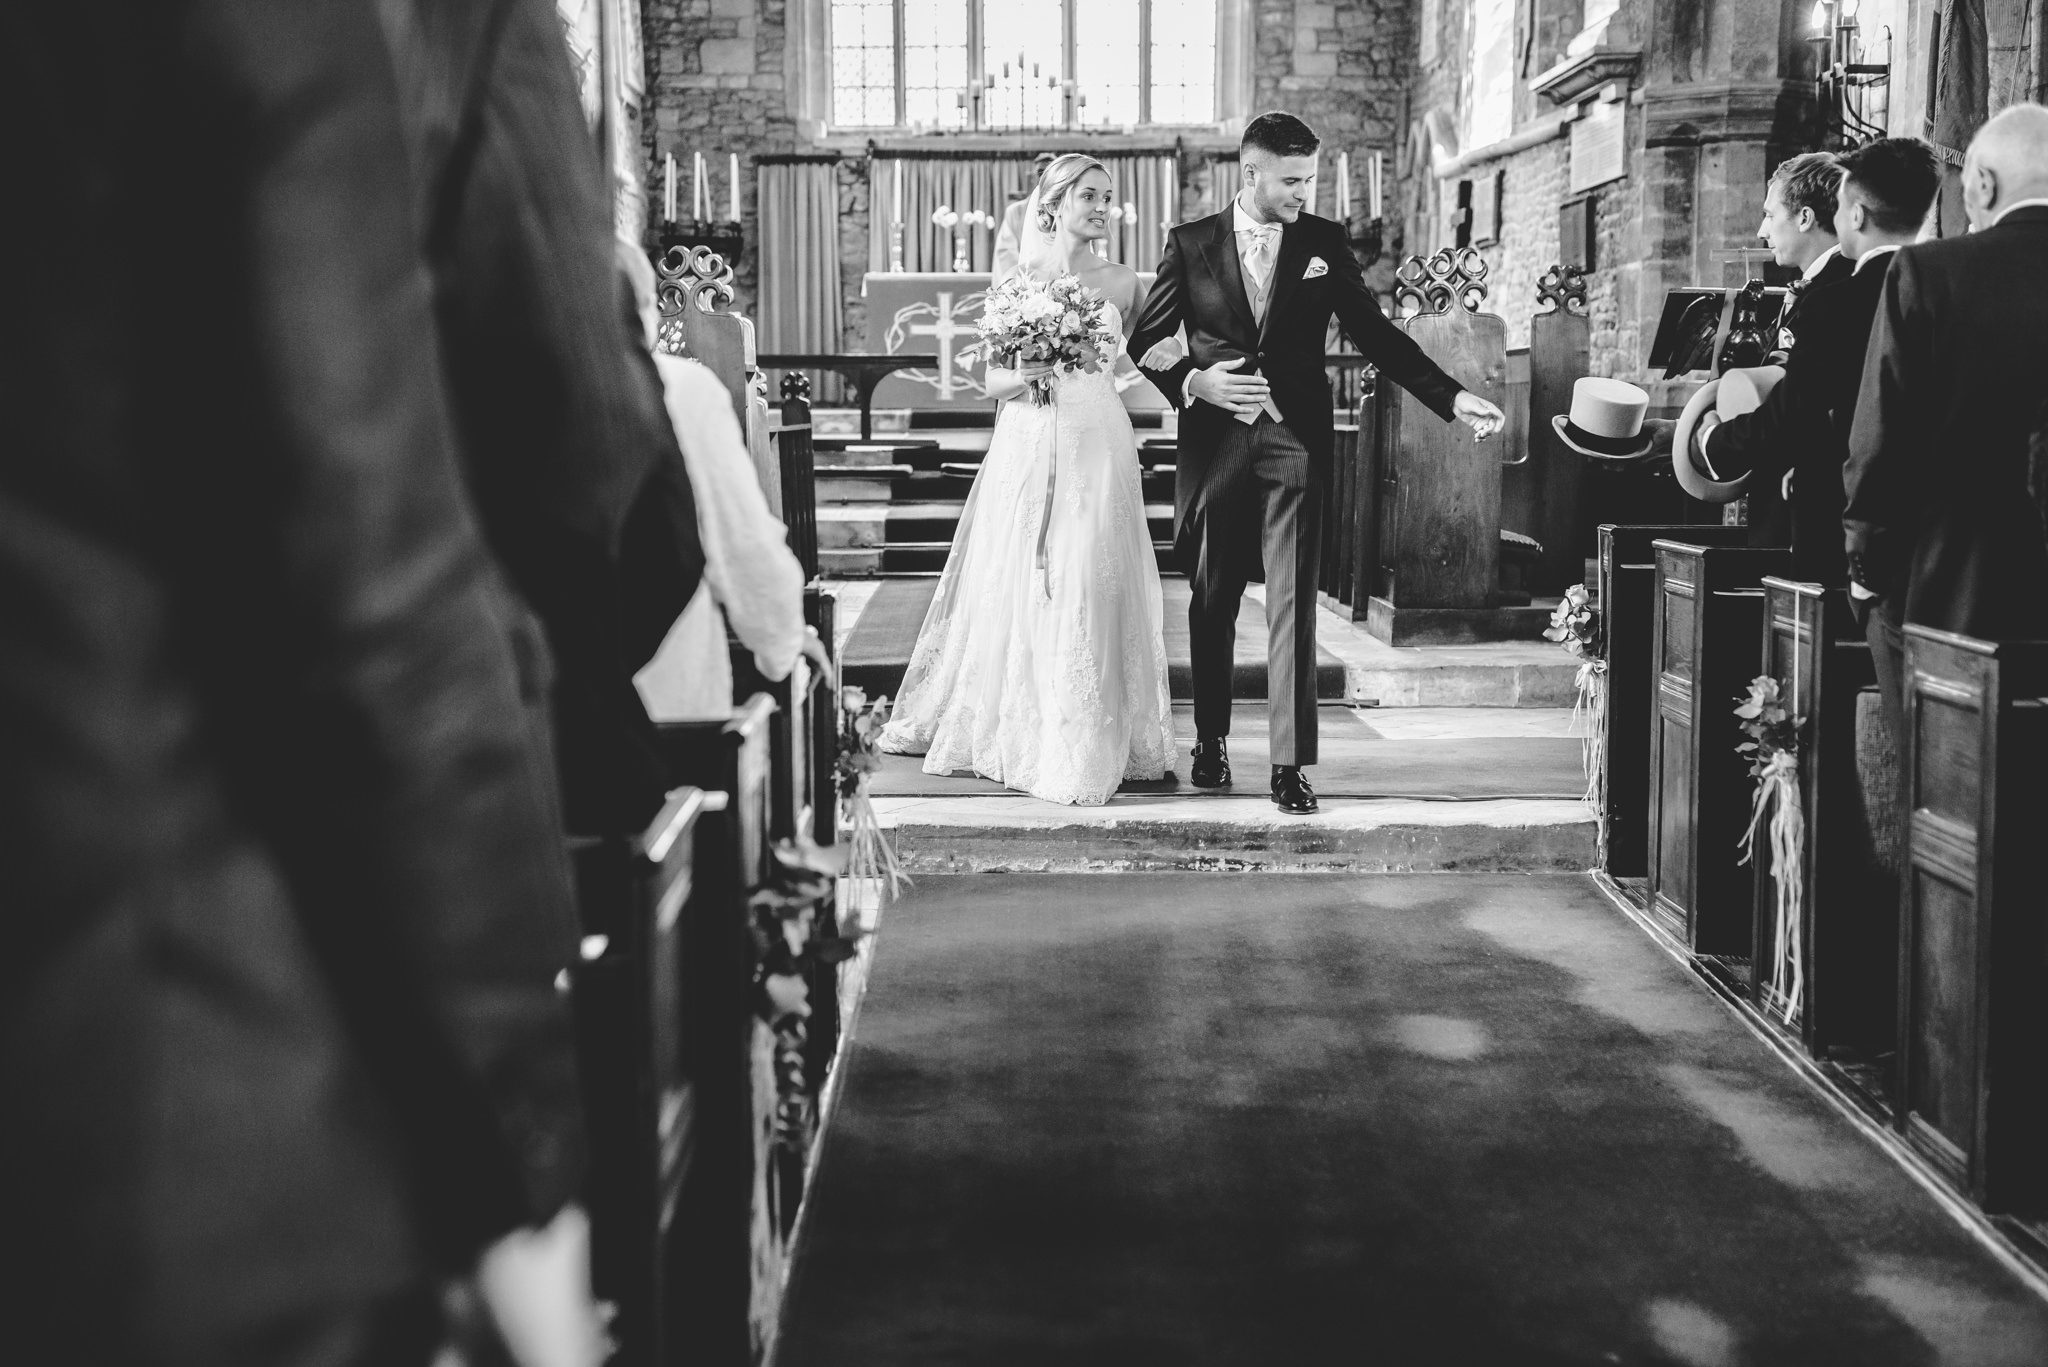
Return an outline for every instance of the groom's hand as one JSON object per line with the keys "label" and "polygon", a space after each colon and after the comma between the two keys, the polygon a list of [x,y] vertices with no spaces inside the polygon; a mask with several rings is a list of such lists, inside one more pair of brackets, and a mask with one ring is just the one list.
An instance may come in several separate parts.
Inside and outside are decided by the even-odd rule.
{"label": "groom's hand", "polygon": [[1237,414],[1249,414],[1258,411],[1270,396],[1270,386],[1263,376],[1243,376],[1230,373],[1244,364],[1244,357],[1219,362],[1193,373],[1188,382],[1190,396]]}
{"label": "groom's hand", "polygon": [[1506,421],[1503,412],[1491,402],[1469,391],[1461,391],[1455,396],[1453,417],[1469,425],[1475,433],[1475,441],[1483,441],[1503,429]]}

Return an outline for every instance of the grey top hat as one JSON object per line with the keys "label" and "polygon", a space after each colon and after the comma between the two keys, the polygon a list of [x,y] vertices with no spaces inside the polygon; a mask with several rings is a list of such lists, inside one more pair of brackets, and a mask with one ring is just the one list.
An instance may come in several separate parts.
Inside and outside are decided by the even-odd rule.
{"label": "grey top hat", "polygon": [[1638,386],[1619,380],[1601,377],[1583,377],[1575,381],[1569,414],[1552,416],[1552,426],[1561,440],[1574,451],[1601,461],[1637,461],[1649,455],[1655,444],[1655,434],[1643,430],[1649,395]]}

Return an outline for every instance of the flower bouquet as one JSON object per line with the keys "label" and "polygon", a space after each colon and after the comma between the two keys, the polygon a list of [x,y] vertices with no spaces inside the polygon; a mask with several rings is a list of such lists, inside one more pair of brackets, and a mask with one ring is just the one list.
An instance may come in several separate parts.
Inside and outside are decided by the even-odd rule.
{"label": "flower bouquet", "polygon": [[[1050,363],[1057,373],[1095,373],[1112,364],[1121,347],[1121,337],[1100,292],[1084,286],[1072,275],[1062,275],[1048,284],[1013,275],[990,290],[977,328],[990,356],[1011,368],[1034,362]],[[1051,404],[1052,388],[1050,377],[1030,381],[1025,393],[1035,407]]]}
{"label": "flower bouquet", "polygon": [[1601,787],[1604,765],[1606,686],[1606,665],[1599,612],[1585,583],[1572,585],[1552,613],[1543,638],[1561,644],[1580,663],[1575,679],[1576,698],[1572,720],[1574,729],[1582,729],[1582,765],[1587,783],[1584,799],[1598,811],[1605,806]]}
{"label": "flower bouquet", "polygon": [[1804,719],[1791,713],[1797,698],[1786,699],[1778,678],[1759,674],[1734,710],[1745,739],[1736,749],[1748,759],[1750,776],[1757,781],[1751,820],[1741,843],[1741,863],[1748,863],[1754,852],[1754,836],[1768,809],[1770,816],[1767,832],[1772,855],[1771,872],[1775,889],[1775,927],[1769,1000],[1778,1005],[1788,1023],[1798,1018],[1803,995],[1802,910],[1804,819],[1799,777],[1798,750]]}

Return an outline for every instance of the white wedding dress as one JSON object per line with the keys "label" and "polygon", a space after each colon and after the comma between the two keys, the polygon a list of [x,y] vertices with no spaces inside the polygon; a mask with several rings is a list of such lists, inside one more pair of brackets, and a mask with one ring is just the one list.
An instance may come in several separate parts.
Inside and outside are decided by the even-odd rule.
{"label": "white wedding dress", "polygon": [[1004,403],[881,743],[888,752],[925,755],[923,770],[936,775],[964,769],[1045,800],[1073,804],[1104,804],[1124,780],[1162,779],[1170,769],[1173,745],[1159,578],[1145,513],[1133,431],[1109,371],[1056,377],[1053,405],[1038,408],[1022,398]]}

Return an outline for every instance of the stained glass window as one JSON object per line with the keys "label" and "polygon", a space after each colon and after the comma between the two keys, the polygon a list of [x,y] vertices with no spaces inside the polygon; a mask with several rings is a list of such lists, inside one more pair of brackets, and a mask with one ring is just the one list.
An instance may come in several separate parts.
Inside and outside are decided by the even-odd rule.
{"label": "stained glass window", "polygon": [[1150,62],[1151,104],[1149,122],[1164,124],[1196,124],[1213,122],[1216,117],[1216,74],[1217,20],[1215,0],[1150,0]]}
{"label": "stained glass window", "polygon": [[904,93],[903,123],[915,127],[959,128],[967,124],[968,112],[963,96],[968,78],[969,12],[962,0],[902,0],[904,15],[903,77]]}
{"label": "stained glass window", "polygon": [[833,0],[831,34],[834,123],[844,126],[884,126],[897,124],[895,0]]}
{"label": "stained glass window", "polygon": [[1511,135],[1513,123],[1512,41],[1514,28],[1514,0],[1474,0],[1472,12],[1471,93],[1468,109],[1466,148],[1478,148],[1501,140]]}

